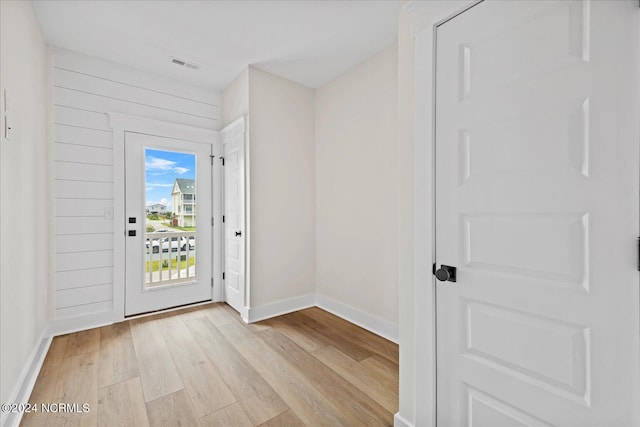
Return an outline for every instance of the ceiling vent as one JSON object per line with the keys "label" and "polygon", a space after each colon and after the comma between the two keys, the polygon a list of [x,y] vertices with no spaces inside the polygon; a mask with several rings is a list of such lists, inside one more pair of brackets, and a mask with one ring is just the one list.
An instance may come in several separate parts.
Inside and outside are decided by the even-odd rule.
{"label": "ceiling vent", "polygon": [[170,57],[170,62],[177,65],[192,69],[197,71],[200,67],[200,65],[183,60],[178,58],[172,57]]}

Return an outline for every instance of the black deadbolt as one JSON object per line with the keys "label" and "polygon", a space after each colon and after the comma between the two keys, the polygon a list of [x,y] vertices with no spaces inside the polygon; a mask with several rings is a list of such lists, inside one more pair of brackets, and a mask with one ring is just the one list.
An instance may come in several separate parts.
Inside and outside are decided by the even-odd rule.
{"label": "black deadbolt", "polygon": [[136,223],[136,218],[134,217],[129,217],[128,220],[129,223]]}
{"label": "black deadbolt", "polygon": [[128,232],[128,236],[136,236],[136,230],[129,230]]}
{"label": "black deadbolt", "polygon": [[434,274],[439,281],[447,281],[456,282],[457,271],[455,267],[445,265],[441,265],[440,269],[436,270]]}

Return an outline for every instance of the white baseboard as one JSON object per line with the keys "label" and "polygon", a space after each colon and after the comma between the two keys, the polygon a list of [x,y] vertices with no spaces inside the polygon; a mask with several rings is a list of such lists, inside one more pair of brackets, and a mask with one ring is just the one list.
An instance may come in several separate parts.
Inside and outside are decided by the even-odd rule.
{"label": "white baseboard", "polygon": [[106,311],[85,315],[56,319],[51,322],[47,329],[47,335],[52,336],[56,336],[85,330],[112,324],[117,321],[117,313],[113,310]]}
{"label": "white baseboard", "polygon": [[399,329],[398,324],[393,323],[372,314],[363,311],[359,309],[340,302],[324,295],[316,295],[316,305],[325,310],[346,320],[387,339],[395,343],[399,343]]}
{"label": "white baseboard", "polygon": [[289,313],[311,307],[316,306],[316,298],[314,293],[300,296],[267,304],[261,306],[249,308],[248,310],[247,317],[248,323],[251,323]]}
{"label": "white baseboard", "polygon": [[399,332],[398,325],[376,316],[323,295],[311,294],[305,295],[275,302],[248,309],[246,317],[241,313],[243,319],[249,323],[255,322],[315,306],[325,310],[346,320],[385,338],[395,343],[399,343]]}
{"label": "white baseboard", "polygon": [[[37,342],[24,367],[12,399],[8,402],[1,403],[27,403],[32,392],[37,378],[42,366],[53,338],[45,332]],[[13,412],[11,413],[2,413],[0,417],[0,426],[7,427],[18,427],[24,413],[20,412]]]}
{"label": "white baseboard", "polygon": [[394,415],[394,427],[414,427],[414,426],[402,417],[399,412]]}
{"label": "white baseboard", "polygon": [[250,323],[249,320],[249,308],[245,307],[241,307],[241,308],[239,311],[240,316],[245,323]]}
{"label": "white baseboard", "polygon": [[239,314],[242,320],[246,323],[250,323],[248,319],[248,315],[249,309],[246,307],[235,307],[223,300],[219,302],[224,302],[227,306],[231,308]]}

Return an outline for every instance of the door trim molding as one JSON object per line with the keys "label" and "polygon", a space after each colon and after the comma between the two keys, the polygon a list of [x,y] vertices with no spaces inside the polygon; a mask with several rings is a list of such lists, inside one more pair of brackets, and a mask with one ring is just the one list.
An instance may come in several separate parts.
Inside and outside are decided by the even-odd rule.
{"label": "door trim molding", "polygon": [[241,116],[225,127],[219,131],[222,143],[222,144],[241,136],[246,133],[245,117]]}
{"label": "door trim molding", "polygon": [[125,242],[125,132],[139,133],[156,136],[212,144],[216,153],[220,151],[216,148],[220,143],[220,135],[218,131],[169,122],[160,121],[144,117],[112,112],[107,112],[109,120],[109,125],[113,130],[113,148],[114,188],[114,214],[113,219],[114,223],[113,276],[113,322],[119,322],[125,320],[125,265],[126,261]]}
{"label": "door trim molding", "polygon": [[403,298],[414,302],[413,311],[414,315],[409,324],[400,325],[400,345],[412,350],[412,354],[405,359],[401,357],[401,364],[409,361],[413,366],[401,370],[400,385],[400,411],[393,417],[397,425],[436,426],[436,373],[435,284],[431,269],[434,259],[434,184],[434,173],[433,156],[435,144],[435,130],[434,126],[435,106],[434,92],[435,82],[435,38],[437,26],[476,4],[479,0],[465,0],[426,2],[414,0],[403,6],[401,13],[408,15],[413,46],[413,61],[412,68],[415,98],[411,118],[411,148],[414,153],[414,181],[413,197],[414,207],[413,230],[413,283],[407,285],[411,295]]}
{"label": "door trim molding", "polygon": [[110,127],[114,130],[114,134],[118,131],[142,133],[150,135],[212,144],[219,140],[220,132],[213,130],[175,123],[160,121],[144,117],[112,112],[107,112]]}

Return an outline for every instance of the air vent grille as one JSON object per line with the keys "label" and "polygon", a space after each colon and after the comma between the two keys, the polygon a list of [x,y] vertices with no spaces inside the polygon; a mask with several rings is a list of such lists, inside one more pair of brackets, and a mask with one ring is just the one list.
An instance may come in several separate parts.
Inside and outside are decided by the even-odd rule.
{"label": "air vent grille", "polygon": [[170,62],[177,65],[185,67],[190,69],[197,70],[200,68],[200,65],[177,58],[173,57],[170,57]]}

